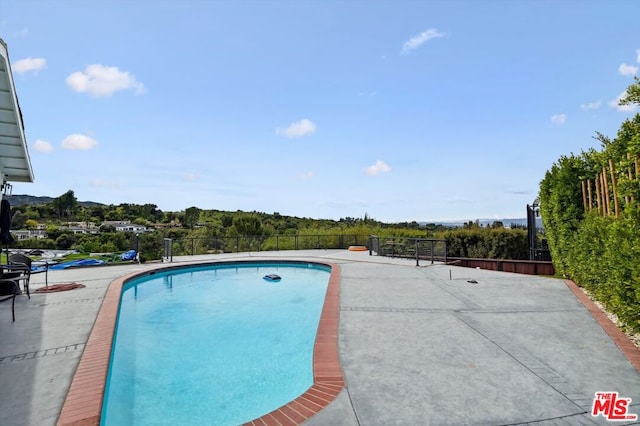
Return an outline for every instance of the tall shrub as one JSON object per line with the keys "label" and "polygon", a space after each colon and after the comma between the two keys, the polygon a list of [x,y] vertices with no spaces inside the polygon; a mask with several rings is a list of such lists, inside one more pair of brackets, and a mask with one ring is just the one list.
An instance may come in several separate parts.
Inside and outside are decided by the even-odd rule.
{"label": "tall shrub", "polygon": [[[615,139],[610,139],[600,134],[595,137],[603,143],[600,151],[591,150],[580,155],[562,156],[549,170],[540,184],[540,209],[556,271],[585,288],[621,320],[631,330],[640,333],[640,171],[636,165],[640,156],[640,113],[623,123]],[[617,199],[594,206],[584,202],[588,198],[581,188],[599,179],[602,172],[613,187],[613,177],[618,185],[615,189],[609,188],[609,194]],[[620,103],[640,103],[640,79],[627,89],[627,95]],[[615,200],[619,204],[616,211]]]}

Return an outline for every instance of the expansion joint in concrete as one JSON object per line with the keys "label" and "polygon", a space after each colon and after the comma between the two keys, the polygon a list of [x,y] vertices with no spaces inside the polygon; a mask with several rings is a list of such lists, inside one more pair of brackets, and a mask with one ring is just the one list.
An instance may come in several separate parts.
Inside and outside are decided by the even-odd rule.
{"label": "expansion joint in concrete", "polygon": [[567,379],[542,362],[525,349],[513,343],[513,340],[497,332],[490,327],[483,324],[472,317],[471,313],[465,312],[457,312],[456,317],[462,322],[496,346],[505,353],[560,394],[569,401],[585,412],[590,409],[593,397],[585,394],[567,381]]}
{"label": "expansion joint in concrete", "polygon": [[53,302],[43,303],[36,306],[53,306],[71,304],[85,303],[89,303],[102,302],[103,298],[104,297],[96,297],[96,298],[74,299]]}
{"label": "expansion joint in concrete", "polygon": [[47,356],[56,355],[63,353],[71,352],[75,352],[79,351],[82,352],[85,346],[85,343],[78,343],[69,345],[29,352],[18,354],[4,356],[0,358],[0,365],[12,362],[23,361]]}

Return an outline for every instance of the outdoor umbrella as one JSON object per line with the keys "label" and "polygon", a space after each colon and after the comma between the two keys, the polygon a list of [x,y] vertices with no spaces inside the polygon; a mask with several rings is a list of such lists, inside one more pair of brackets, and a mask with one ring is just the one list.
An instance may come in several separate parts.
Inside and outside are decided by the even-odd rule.
{"label": "outdoor umbrella", "polygon": [[2,199],[0,206],[0,243],[8,245],[15,241],[10,232],[11,221],[11,217],[10,204],[8,200]]}

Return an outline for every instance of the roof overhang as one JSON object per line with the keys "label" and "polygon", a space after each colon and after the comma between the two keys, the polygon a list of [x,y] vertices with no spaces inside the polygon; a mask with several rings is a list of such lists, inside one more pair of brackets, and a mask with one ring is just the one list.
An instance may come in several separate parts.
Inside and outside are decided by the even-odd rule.
{"label": "roof overhang", "polygon": [[22,118],[14,83],[6,44],[0,37],[0,175],[3,184],[7,182],[33,182],[34,177],[27,146]]}

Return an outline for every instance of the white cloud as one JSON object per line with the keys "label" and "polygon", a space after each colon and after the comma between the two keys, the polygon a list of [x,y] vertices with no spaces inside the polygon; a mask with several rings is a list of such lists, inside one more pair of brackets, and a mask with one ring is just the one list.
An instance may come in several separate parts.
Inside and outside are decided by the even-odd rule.
{"label": "white cloud", "polygon": [[313,178],[315,175],[316,174],[312,171],[308,171],[300,176],[303,180],[307,180]]}
{"label": "white cloud", "polygon": [[417,35],[411,38],[405,42],[402,48],[402,54],[408,54],[412,50],[417,48],[428,41],[433,39],[442,37],[446,34],[440,32],[436,29],[428,29]]}
{"label": "white cloud", "polygon": [[87,136],[79,134],[73,134],[66,137],[62,142],[62,148],[70,150],[88,150],[96,147],[98,143],[97,141]]}
{"label": "white cloud", "polygon": [[114,181],[109,181],[101,179],[92,179],[89,184],[92,187],[106,188],[113,189],[120,189],[121,187],[119,183]]}
{"label": "white cloud", "polygon": [[197,176],[193,173],[184,173],[182,176],[183,180],[186,181],[192,181],[196,180]]}
{"label": "white cloud", "polygon": [[580,105],[580,108],[584,110],[591,110],[600,108],[601,104],[601,101],[599,100],[597,101],[596,101]]}
{"label": "white cloud", "polygon": [[298,122],[294,122],[284,129],[277,128],[275,133],[285,136],[289,138],[294,138],[303,136],[316,132],[316,125],[311,121],[307,119],[303,119]]}
{"label": "white cloud", "polygon": [[633,104],[621,105],[619,105],[619,101],[624,97],[626,96],[626,90],[618,95],[616,99],[609,101],[608,104],[610,107],[623,112],[632,112],[636,110],[637,106]]}
{"label": "white cloud", "polygon": [[38,152],[45,153],[53,152],[54,148],[49,142],[43,140],[37,139],[33,144],[34,150]]}
{"label": "white cloud", "polygon": [[379,160],[376,163],[370,166],[365,169],[365,174],[372,176],[382,173],[390,172],[392,170],[390,166],[383,161]]}
{"label": "white cloud", "polygon": [[42,69],[46,67],[46,60],[43,58],[32,58],[28,58],[22,59],[15,62],[11,67],[13,72],[21,74],[31,71],[37,71]]}
{"label": "white cloud", "polygon": [[73,73],[67,77],[66,82],[73,90],[82,93],[88,93],[96,97],[105,96],[109,96],[118,91],[125,90],[132,90],[137,94],[141,94],[146,92],[144,85],[136,80],[135,76],[127,72],[121,71],[116,67],[109,67],[98,64],[93,64],[86,67],[84,72],[79,71]]}
{"label": "white cloud", "polygon": [[637,74],[639,69],[637,66],[629,65],[624,63],[619,66],[618,73],[625,76],[633,76]]}
{"label": "white cloud", "polygon": [[552,115],[550,119],[552,123],[557,125],[561,125],[565,123],[567,119],[567,115],[563,113],[563,114]]}

